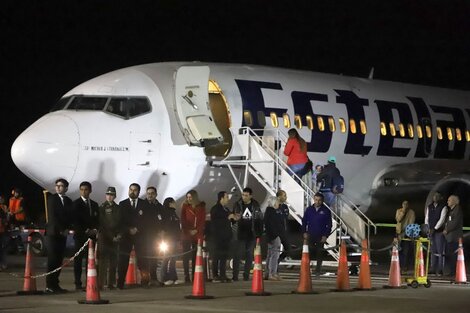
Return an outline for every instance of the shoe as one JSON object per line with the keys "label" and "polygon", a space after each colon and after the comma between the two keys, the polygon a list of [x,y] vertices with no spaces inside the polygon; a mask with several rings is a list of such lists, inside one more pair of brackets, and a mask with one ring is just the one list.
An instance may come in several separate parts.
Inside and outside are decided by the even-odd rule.
{"label": "shoe", "polygon": [[75,290],[78,291],[86,291],[86,287],[85,289],[82,285],[75,285]]}
{"label": "shoe", "polygon": [[122,284],[117,284],[117,289],[122,290],[124,289],[124,285]]}
{"label": "shoe", "polygon": [[56,290],[51,288],[45,288],[45,293],[48,294],[52,294],[56,293]]}
{"label": "shoe", "polygon": [[232,281],[234,282],[238,282],[239,281],[238,277],[232,277]]}
{"label": "shoe", "polygon": [[172,280],[168,280],[163,283],[165,284],[163,285],[168,286],[172,285],[176,282]]}
{"label": "shoe", "polygon": [[58,286],[56,290],[57,290],[57,293],[66,293],[69,291],[66,289],[64,289],[59,286]]}
{"label": "shoe", "polygon": [[109,289],[107,290],[114,290],[117,288],[115,286],[111,285],[110,284],[107,288]]}
{"label": "shoe", "polygon": [[272,275],[271,274],[268,278],[269,281],[279,281],[281,280],[277,277]]}
{"label": "shoe", "polygon": [[187,277],[186,275],[185,279],[185,283],[191,283],[191,281],[188,275]]}
{"label": "shoe", "polygon": [[175,282],[174,280],[174,285],[177,285],[184,284],[184,282],[180,280],[176,280]]}
{"label": "shoe", "polygon": [[276,277],[278,281],[282,281],[283,279],[279,276],[281,275],[277,274],[273,276]]}
{"label": "shoe", "polygon": [[222,279],[218,277],[214,277],[212,281],[214,283],[220,283],[224,281]]}

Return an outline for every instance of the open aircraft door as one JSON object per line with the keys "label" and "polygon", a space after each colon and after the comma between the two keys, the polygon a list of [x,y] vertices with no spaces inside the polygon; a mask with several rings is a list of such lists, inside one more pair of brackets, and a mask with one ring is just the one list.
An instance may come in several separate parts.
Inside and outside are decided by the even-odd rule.
{"label": "open aircraft door", "polygon": [[209,104],[208,86],[210,70],[208,66],[183,66],[178,69],[175,76],[175,112],[180,126],[189,145],[203,146],[207,146],[219,143],[223,141],[223,137],[217,127],[213,119]]}

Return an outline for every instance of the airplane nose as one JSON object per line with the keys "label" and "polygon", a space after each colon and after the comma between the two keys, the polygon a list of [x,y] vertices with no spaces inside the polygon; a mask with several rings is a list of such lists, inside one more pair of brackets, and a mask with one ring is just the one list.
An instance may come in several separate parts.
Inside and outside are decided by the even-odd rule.
{"label": "airplane nose", "polygon": [[80,140],[78,127],[74,120],[68,116],[59,114],[45,116],[37,121],[22,133],[14,142],[11,149],[11,156],[15,164],[20,170],[37,183],[42,186],[46,186],[52,183],[56,178],[61,177],[71,181],[75,173],[78,161],[79,153],[79,144]]}

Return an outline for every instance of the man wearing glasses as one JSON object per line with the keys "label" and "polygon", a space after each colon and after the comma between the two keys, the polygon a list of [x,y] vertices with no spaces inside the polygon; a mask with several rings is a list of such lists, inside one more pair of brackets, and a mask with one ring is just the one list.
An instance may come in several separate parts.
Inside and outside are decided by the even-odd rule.
{"label": "man wearing glasses", "polygon": [[[72,210],[72,202],[70,198],[65,195],[69,184],[66,179],[60,178],[55,181],[55,189],[56,193],[48,196],[47,203],[47,209],[46,244],[47,244],[48,256],[47,266],[48,272],[60,267],[62,264],[65,252],[67,235],[70,227],[70,218]],[[51,274],[46,277],[46,293],[63,293],[68,291],[59,286],[59,280],[60,270]]]}

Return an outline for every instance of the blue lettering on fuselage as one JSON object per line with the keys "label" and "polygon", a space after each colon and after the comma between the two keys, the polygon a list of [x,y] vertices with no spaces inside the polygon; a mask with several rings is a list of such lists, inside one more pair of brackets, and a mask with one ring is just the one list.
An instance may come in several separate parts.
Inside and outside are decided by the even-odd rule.
{"label": "blue lettering on fuselage", "polygon": [[[466,139],[449,141],[446,132],[443,137],[437,141],[435,150],[431,151],[432,138],[428,137],[425,132],[427,126],[433,127],[430,110],[422,98],[414,97],[407,97],[411,104],[404,102],[397,102],[377,99],[373,100],[377,107],[380,121],[385,123],[387,127],[392,123],[398,126],[397,119],[408,135],[408,125],[420,125],[424,134],[416,139],[417,145],[414,157],[419,158],[428,158],[432,153],[435,158],[460,159],[464,158],[466,145]],[[311,141],[306,144],[309,152],[327,152],[330,148],[333,136],[332,132],[327,126],[323,131],[318,128],[317,118],[321,116],[325,122],[332,116],[316,114],[315,107],[321,102],[328,103],[328,95],[314,92],[292,91],[291,96],[294,112],[300,116],[303,125],[308,125],[306,117],[310,116],[316,124],[311,131]],[[287,112],[287,108],[267,107],[263,96],[262,89],[283,90],[280,83],[245,80],[236,80],[242,100],[243,111],[251,111],[253,118],[253,128],[263,129],[266,121],[259,121],[262,115],[258,113],[263,111],[265,118],[273,112],[280,116]],[[336,95],[336,102],[329,105],[344,104],[347,110],[348,118],[358,122],[362,120],[366,121],[364,107],[369,106],[369,99],[358,97],[352,90],[345,90],[335,89]],[[403,135],[403,131],[394,136],[388,132],[383,136],[378,130],[376,135],[380,136],[377,154],[381,156],[407,157],[412,148],[394,147],[395,140],[414,140],[409,136]],[[455,128],[461,130],[463,136],[466,129],[466,122],[462,109],[431,105],[430,107],[434,113],[449,114],[449,120],[436,120],[436,126],[441,128],[444,133],[447,128],[453,128],[455,138]],[[367,155],[373,147],[365,145],[365,135],[360,131],[353,132],[349,131],[344,151],[345,154]],[[417,122],[413,121],[412,108],[416,114]],[[465,111],[470,116],[470,108]],[[242,125],[247,127],[244,120]]]}

